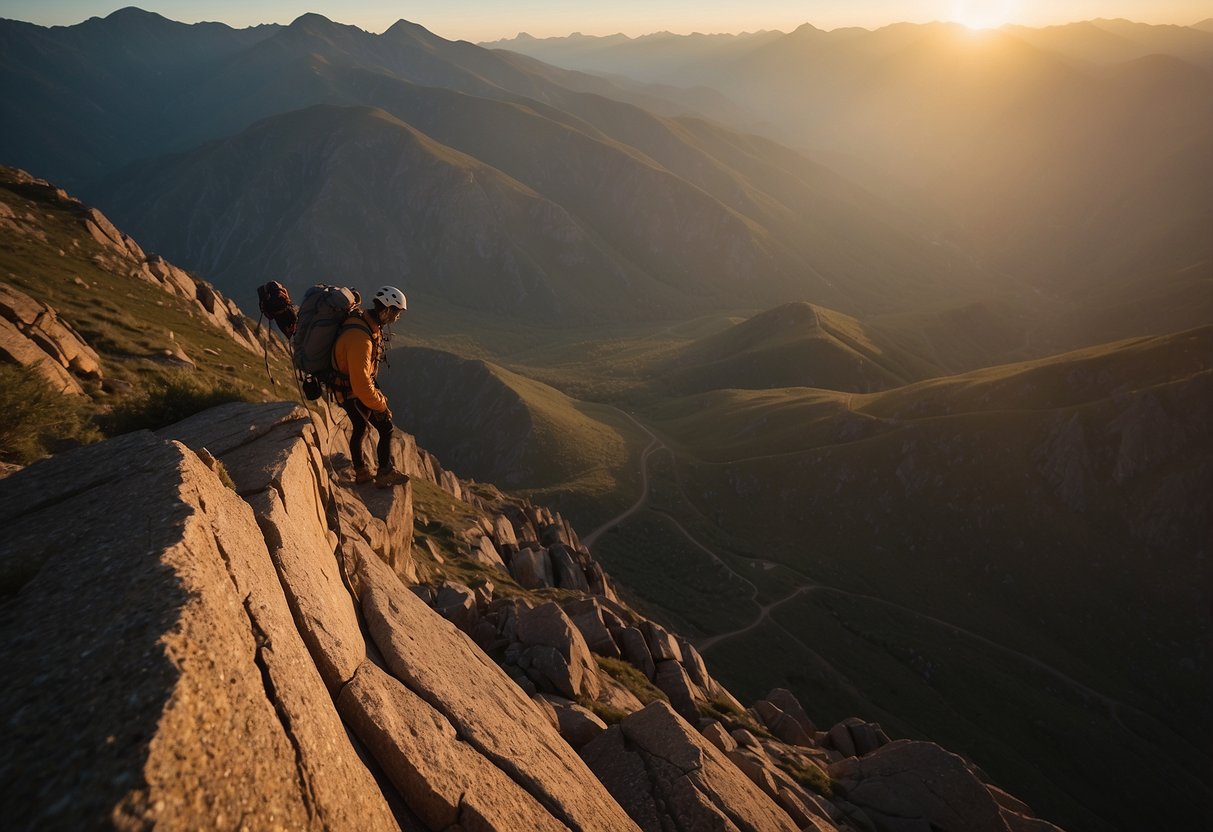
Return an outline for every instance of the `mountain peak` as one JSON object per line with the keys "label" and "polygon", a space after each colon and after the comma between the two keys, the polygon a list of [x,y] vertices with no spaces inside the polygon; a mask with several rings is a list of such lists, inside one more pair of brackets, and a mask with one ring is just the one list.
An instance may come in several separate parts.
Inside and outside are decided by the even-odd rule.
{"label": "mountain peak", "polygon": [[129,6],[117,10],[104,17],[95,17],[86,22],[100,23],[110,26],[144,26],[148,25],[161,26],[179,26],[184,25],[156,13],[147,11],[133,6]]}
{"label": "mountain peak", "polygon": [[418,39],[432,40],[443,40],[420,24],[401,18],[384,32],[385,37],[389,35],[398,37],[402,35]]}
{"label": "mountain peak", "polygon": [[333,21],[320,14],[312,12],[308,12],[301,15],[291,22],[288,28],[297,29],[312,29],[316,27],[331,27],[335,25]]}

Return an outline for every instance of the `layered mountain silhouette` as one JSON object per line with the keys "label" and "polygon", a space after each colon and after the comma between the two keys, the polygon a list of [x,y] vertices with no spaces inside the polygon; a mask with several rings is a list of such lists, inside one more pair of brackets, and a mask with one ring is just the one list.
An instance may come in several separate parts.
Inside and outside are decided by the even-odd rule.
{"label": "layered mountain silhouette", "polygon": [[[918,219],[785,148],[694,119],[668,119],[619,101],[562,87],[525,59],[439,38],[403,20],[380,37],[309,14],[240,51],[216,55],[204,73],[157,98],[153,91],[138,98],[146,110],[115,119],[127,133],[136,133],[149,118],[162,150],[195,149],[123,169],[92,190],[102,205],[155,249],[206,273],[228,292],[247,288],[265,273],[280,275],[297,288],[323,276],[393,273],[435,295],[573,315],[667,316],[684,307],[733,305],[740,294],[767,302],[809,296],[841,309],[886,309],[908,294],[980,293],[978,270],[950,250],[933,245]],[[356,145],[370,127],[362,114],[336,111],[336,106],[379,108],[403,125],[394,132],[380,119],[371,153]],[[97,174],[115,170],[129,158],[96,146],[89,165]],[[467,181],[470,203],[445,189],[436,197],[431,176]],[[345,218],[342,246],[313,215],[336,210]],[[7,24],[12,39],[62,39],[60,32]],[[32,58],[9,72],[14,86],[40,73]],[[73,110],[61,97],[45,104],[63,117]],[[123,28],[132,12],[92,24]],[[38,124],[39,106],[26,100],[26,120]],[[72,168],[67,159],[41,163],[54,171]],[[341,164],[343,152],[362,158],[362,167]],[[416,212],[425,210],[431,225],[421,234]],[[103,96],[91,87],[76,108]],[[324,260],[315,259],[315,239],[324,238]],[[523,211],[517,199],[528,190],[533,202]],[[0,149],[21,159],[29,154],[15,147]],[[155,155],[144,133],[141,155]],[[42,133],[28,139],[45,150]],[[240,176],[227,163],[238,155]],[[373,171],[394,166],[390,178]],[[223,135],[223,143],[196,146]]]}
{"label": "layered mountain silhouette", "polygon": [[[591,39],[526,39],[494,43],[571,67],[628,75],[649,82],[709,86],[745,104],[757,117],[747,125],[833,164],[888,196],[905,187],[924,210],[955,219],[958,238],[994,270],[1030,282],[1055,305],[1100,303],[1107,288],[1136,304],[1147,320],[1190,311],[1195,279],[1206,291],[1213,261],[1207,229],[1213,216],[1213,197],[1201,184],[1213,176],[1213,35],[1201,28],[1102,20],[1045,29],[1008,28],[977,34],[952,24],[893,25],[874,31],[846,28],[828,32],[806,25],[782,37],[733,38],[728,49],[710,49],[701,37],[625,40],[599,45]],[[1085,320],[1080,311],[1055,333],[1054,347],[1071,346],[1167,329],[1147,329],[1102,313]],[[1195,301],[1202,309],[1185,320],[1190,325],[1209,321],[1207,301]],[[681,50],[695,55],[672,66],[664,58]]]}

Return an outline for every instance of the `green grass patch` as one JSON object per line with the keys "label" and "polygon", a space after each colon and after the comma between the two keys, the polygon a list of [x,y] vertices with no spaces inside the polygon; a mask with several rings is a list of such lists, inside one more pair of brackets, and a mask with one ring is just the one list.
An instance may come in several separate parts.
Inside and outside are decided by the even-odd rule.
{"label": "green grass patch", "polygon": [[834,795],[834,784],[828,775],[820,768],[791,757],[786,757],[776,761],[776,765],[802,786],[815,793],[828,798]]}
{"label": "green grass patch", "polygon": [[91,421],[92,401],[86,397],[68,395],[54,390],[33,369],[9,364],[0,364],[0,442],[0,459],[10,463],[27,464],[65,447],[75,444],[86,444],[100,439],[101,435]]}
{"label": "green grass patch", "polygon": [[142,429],[155,430],[172,424],[197,413],[228,402],[251,400],[246,392],[225,383],[210,383],[183,372],[176,375],[165,377],[122,401],[102,421],[108,435],[115,435]]}
{"label": "green grass patch", "polygon": [[617,724],[629,715],[627,711],[615,707],[584,696],[579,696],[576,703],[589,710],[605,722],[608,726]]}
{"label": "green grass patch", "polygon": [[668,701],[668,696],[654,685],[641,671],[624,661],[603,656],[595,655],[595,659],[601,669],[626,688],[645,705],[657,700]]}

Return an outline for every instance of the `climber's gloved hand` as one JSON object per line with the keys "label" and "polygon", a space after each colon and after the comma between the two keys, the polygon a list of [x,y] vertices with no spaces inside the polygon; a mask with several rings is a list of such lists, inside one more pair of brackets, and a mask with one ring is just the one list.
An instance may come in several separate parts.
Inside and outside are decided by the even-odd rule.
{"label": "climber's gloved hand", "polygon": [[371,417],[373,422],[378,426],[385,427],[391,427],[393,424],[393,414],[389,407],[382,411],[373,412]]}

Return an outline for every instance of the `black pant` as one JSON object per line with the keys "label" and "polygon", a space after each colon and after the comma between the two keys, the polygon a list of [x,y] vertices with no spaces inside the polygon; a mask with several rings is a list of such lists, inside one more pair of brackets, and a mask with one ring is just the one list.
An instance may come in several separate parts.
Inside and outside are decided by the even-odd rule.
{"label": "black pant", "polygon": [[374,428],[379,436],[376,447],[379,472],[392,468],[391,449],[392,423],[387,414],[371,411],[355,397],[351,396],[341,404],[349,417],[352,425],[350,441],[351,459],[356,469],[364,468],[363,449],[363,442],[368,424]]}

